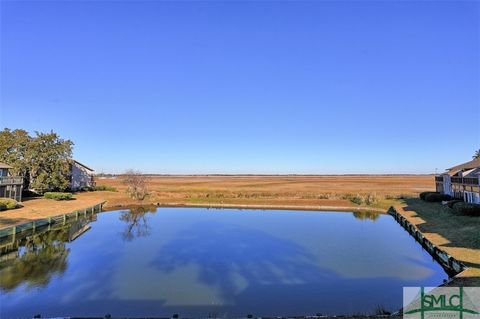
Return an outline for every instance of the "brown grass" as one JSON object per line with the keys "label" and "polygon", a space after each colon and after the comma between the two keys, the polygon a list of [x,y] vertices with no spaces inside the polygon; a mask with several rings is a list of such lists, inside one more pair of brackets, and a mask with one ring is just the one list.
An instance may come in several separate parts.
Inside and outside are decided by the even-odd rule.
{"label": "brown grass", "polygon": [[420,192],[434,189],[433,176],[167,176],[148,178],[147,182],[149,194],[145,200],[140,202],[133,200],[126,195],[126,186],[118,179],[98,179],[97,184],[117,187],[118,192],[95,192],[77,193],[72,201],[56,201],[39,198],[23,201],[23,208],[0,212],[0,228],[26,222],[30,220],[67,213],[79,209],[91,206],[103,201],[107,201],[105,208],[124,206],[156,204],[167,205],[212,205],[239,206],[243,207],[256,206],[287,208],[321,209],[323,207],[342,207],[361,208],[347,198],[359,194],[375,194],[381,201],[371,207],[386,208],[397,201],[385,198],[393,198],[403,195],[409,195],[414,196]]}
{"label": "brown grass", "polygon": [[[216,203],[302,205],[354,205],[347,197],[358,194],[374,194],[381,199],[402,196],[416,196],[419,192],[433,190],[434,183],[432,176],[169,176],[148,178],[149,202],[170,203]],[[97,184],[117,187],[121,191],[125,191],[125,186],[117,179],[98,179]]]}
{"label": "brown grass", "polygon": [[464,263],[470,268],[464,272],[454,281],[455,285],[476,286],[480,286],[480,217],[464,216],[455,215],[452,209],[438,203],[430,203],[417,199],[406,199],[402,204],[395,206],[396,210],[404,216],[420,230],[429,240],[440,248]]}
{"label": "brown grass", "polygon": [[[480,220],[471,217],[455,216],[445,207],[435,203],[426,203],[414,198],[421,192],[434,190],[434,176],[170,176],[148,178],[149,196],[142,202],[133,200],[127,196],[125,187],[119,179],[98,179],[97,184],[117,187],[118,192],[95,192],[77,193],[72,201],[57,201],[42,199],[32,199],[24,201],[21,208],[0,213],[0,228],[25,222],[31,220],[60,214],[91,206],[106,200],[105,209],[122,206],[157,204],[168,205],[198,205],[279,208],[317,209],[337,207],[356,209],[363,208],[351,201],[349,196],[375,194],[379,201],[370,207],[386,209],[390,206],[394,206],[422,231],[432,242],[456,258],[466,263],[471,268],[455,282],[467,285],[475,284],[480,285],[480,238],[478,234],[480,227]],[[408,197],[399,201],[398,197]]]}

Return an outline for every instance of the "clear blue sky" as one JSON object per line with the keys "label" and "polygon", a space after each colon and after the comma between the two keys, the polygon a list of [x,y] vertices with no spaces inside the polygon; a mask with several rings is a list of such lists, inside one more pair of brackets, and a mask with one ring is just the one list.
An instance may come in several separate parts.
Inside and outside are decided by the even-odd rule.
{"label": "clear blue sky", "polygon": [[206,1],[184,2],[160,1],[1,1],[1,127],[45,131],[54,130],[75,142],[74,157],[99,171],[120,172],[128,168],[157,173],[430,173],[470,159],[475,149],[480,148],[479,1]]}

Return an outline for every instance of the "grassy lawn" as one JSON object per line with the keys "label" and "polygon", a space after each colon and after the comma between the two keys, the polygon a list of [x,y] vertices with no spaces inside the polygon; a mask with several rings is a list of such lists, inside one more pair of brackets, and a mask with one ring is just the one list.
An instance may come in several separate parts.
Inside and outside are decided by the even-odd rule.
{"label": "grassy lawn", "polygon": [[407,219],[418,227],[427,238],[451,255],[465,263],[470,269],[463,275],[469,278],[478,286],[480,286],[480,217],[464,216],[455,215],[452,209],[438,203],[429,203],[417,198],[403,200],[401,204],[395,205],[397,210],[404,215]]}

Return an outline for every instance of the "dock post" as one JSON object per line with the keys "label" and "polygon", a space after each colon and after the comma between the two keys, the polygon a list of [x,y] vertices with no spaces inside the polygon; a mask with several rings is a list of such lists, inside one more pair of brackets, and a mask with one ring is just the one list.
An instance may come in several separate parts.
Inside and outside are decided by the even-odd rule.
{"label": "dock post", "polygon": [[16,238],[16,226],[13,226],[12,229],[12,243],[14,243]]}

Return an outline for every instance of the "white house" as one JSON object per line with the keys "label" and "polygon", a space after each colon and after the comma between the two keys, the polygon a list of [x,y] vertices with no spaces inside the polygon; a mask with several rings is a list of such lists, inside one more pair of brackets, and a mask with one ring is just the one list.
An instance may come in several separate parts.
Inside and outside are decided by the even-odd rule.
{"label": "white house", "polygon": [[70,185],[70,190],[75,191],[81,190],[83,188],[96,186],[93,178],[93,174],[94,170],[79,162],[75,160],[71,161]]}
{"label": "white house", "polygon": [[450,195],[456,198],[460,198],[466,202],[473,203],[480,203],[480,158],[449,168],[445,173],[435,177],[436,189],[438,192]]}

